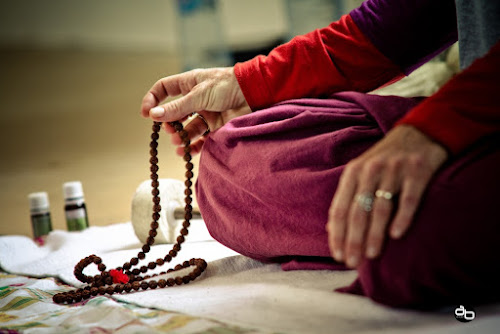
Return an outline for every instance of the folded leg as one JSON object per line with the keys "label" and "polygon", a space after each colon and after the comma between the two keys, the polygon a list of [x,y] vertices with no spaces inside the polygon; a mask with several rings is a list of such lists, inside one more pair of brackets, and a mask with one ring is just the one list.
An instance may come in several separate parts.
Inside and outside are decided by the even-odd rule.
{"label": "folded leg", "polygon": [[496,135],[485,139],[443,168],[431,182],[412,224],[405,237],[400,240],[387,240],[382,257],[375,260],[364,262],[358,269],[358,279],[349,287],[340,290],[342,291],[366,295],[378,302],[394,306],[424,308],[437,307],[448,304],[473,304],[500,301],[498,250],[500,243],[500,211],[498,211],[500,182],[500,136]]}
{"label": "folded leg", "polygon": [[[383,97],[350,92],[337,94],[327,100],[307,99],[290,101],[234,120],[208,137],[203,149],[197,185],[197,198],[204,219],[210,232],[215,239],[240,253],[258,260],[280,262],[284,269],[339,269],[343,267],[330,258],[325,227],[329,207],[344,165],[382,138],[398,119],[417,104],[419,100],[394,97]],[[491,265],[495,253],[492,247],[499,242],[500,228],[500,215],[495,209],[495,192],[499,187],[499,178],[493,174],[498,169],[500,160],[497,142],[481,144],[443,169],[431,184],[412,226],[404,238],[387,242],[382,256],[378,259],[364,262],[359,270],[359,279],[342,291],[366,295],[379,302],[390,305],[419,307],[445,303],[458,296],[457,291],[471,290],[459,296],[471,295],[477,290],[479,300],[485,300],[493,287],[494,277],[482,288],[480,283],[499,271]]]}
{"label": "folded leg", "polygon": [[197,199],[208,229],[217,240],[242,254],[265,261],[285,261],[300,258],[313,260],[330,259],[325,228],[328,209],[344,165],[376,142],[410,108],[416,104],[415,100],[394,97],[388,98],[356,93],[342,93],[329,100],[307,99],[291,101],[235,119],[208,137],[203,148],[197,185]]}

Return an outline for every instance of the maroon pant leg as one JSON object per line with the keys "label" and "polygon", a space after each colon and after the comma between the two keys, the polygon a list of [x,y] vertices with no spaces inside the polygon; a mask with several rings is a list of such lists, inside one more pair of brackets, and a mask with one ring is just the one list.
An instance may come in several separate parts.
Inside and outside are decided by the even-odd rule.
{"label": "maroon pant leg", "polygon": [[[415,105],[414,101],[391,97],[376,97],[354,93],[336,95],[337,100],[295,102],[281,105],[234,121],[208,138],[201,159],[200,174],[197,185],[198,202],[207,226],[214,237],[227,246],[245,255],[264,261],[285,261],[300,259],[292,267],[299,269],[328,269],[323,260],[330,260],[325,227],[328,209],[343,167],[351,159],[357,156],[377,141],[401,114]],[[481,141],[460,156],[452,158],[436,175],[427,189],[410,229],[401,240],[387,240],[381,257],[374,260],[365,260],[359,268],[359,278],[343,291],[365,295],[380,303],[401,307],[430,307],[456,303],[480,303],[500,300],[498,255],[500,242],[500,134]]]}
{"label": "maroon pant leg", "polygon": [[351,287],[342,290],[366,295],[378,302],[393,306],[427,308],[450,304],[473,304],[500,301],[500,267],[499,262],[500,244],[500,136],[497,135],[486,139],[445,166],[435,177],[428,189],[410,228],[401,240],[387,240],[382,256],[375,260],[366,260],[359,269],[359,278]]}

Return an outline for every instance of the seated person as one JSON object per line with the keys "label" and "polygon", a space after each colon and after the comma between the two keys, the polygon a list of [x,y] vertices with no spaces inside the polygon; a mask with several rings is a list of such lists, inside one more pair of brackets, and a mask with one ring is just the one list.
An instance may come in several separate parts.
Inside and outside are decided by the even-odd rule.
{"label": "seated person", "polygon": [[[160,79],[143,98],[141,114],[163,123],[185,119],[194,112],[201,114],[186,125],[191,141],[190,147],[177,147],[178,154],[202,152],[197,187],[197,198],[205,221],[213,236],[228,247],[255,259],[282,263],[283,269],[329,269],[356,268],[359,276],[354,283],[340,291],[365,295],[380,303],[398,307],[432,308],[455,303],[482,303],[500,300],[496,245],[500,244],[500,213],[496,208],[500,186],[500,103],[497,95],[500,89],[500,2],[484,0],[446,0],[438,1],[368,0],[360,7],[329,26],[295,38],[271,52],[230,68],[200,69]],[[460,61],[463,70],[433,95],[425,99],[370,95],[365,93],[394,81],[411,72],[459,39]],[[182,142],[169,123],[164,124],[176,145]],[[183,95],[179,99],[160,105],[167,96]]]}

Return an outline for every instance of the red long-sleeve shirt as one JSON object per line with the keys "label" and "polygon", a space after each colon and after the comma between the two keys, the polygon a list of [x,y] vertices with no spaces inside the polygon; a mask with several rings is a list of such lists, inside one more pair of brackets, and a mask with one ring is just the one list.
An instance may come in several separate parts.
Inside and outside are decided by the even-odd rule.
{"label": "red long-sleeve shirt", "polygon": [[[345,15],[338,21],[325,28],[295,38],[290,42],[275,49],[267,56],[258,56],[248,62],[235,64],[235,73],[244,95],[252,110],[257,110],[287,99],[306,97],[326,97],[335,92],[350,90],[367,92],[401,78],[408,69],[385,56],[357,26],[351,15]],[[487,55],[477,60],[469,67],[449,81],[445,86],[408,113],[399,123],[413,125],[446,147],[453,153],[458,153],[479,139],[494,132],[500,131],[500,101],[496,95],[500,93],[500,43],[497,43]],[[440,47],[439,42],[434,49]]]}

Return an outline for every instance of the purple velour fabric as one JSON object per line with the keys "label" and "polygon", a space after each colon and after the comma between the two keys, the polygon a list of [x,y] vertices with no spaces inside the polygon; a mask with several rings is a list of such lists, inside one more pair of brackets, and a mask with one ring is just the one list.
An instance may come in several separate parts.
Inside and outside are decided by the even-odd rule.
{"label": "purple velour fabric", "polygon": [[424,63],[447,48],[458,39],[456,13],[454,0],[367,0],[359,8],[352,10],[350,14],[357,26],[384,55],[400,66],[405,74],[410,73]]}
{"label": "purple velour fabric", "polygon": [[[289,101],[233,120],[207,137],[201,156],[198,180],[196,186],[198,203],[209,231],[216,240],[242,254],[262,261],[282,263],[282,269],[344,269],[344,265],[336,263],[330,258],[325,227],[329,207],[344,165],[367,149],[382,137],[402,115],[418,103],[419,99],[408,99],[390,96],[386,97],[344,91],[325,100],[307,99]],[[497,208],[500,188],[500,133],[482,140],[442,168],[431,182],[410,228],[401,240],[386,240],[382,256],[374,260],[364,260],[358,271],[359,277],[349,286],[338,291],[364,295],[383,304],[400,307],[430,308],[455,303],[467,304],[500,300],[498,253],[497,248],[500,243],[500,212]]]}
{"label": "purple velour fabric", "polygon": [[328,210],[340,175],[346,163],[363,152],[383,136],[406,111],[417,104],[418,100],[395,97],[383,97],[351,92],[335,94],[333,99],[312,99],[292,100],[233,120],[207,138],[202,152],[197,187],[197,199],[208,229],[215,239],[240,253],[259,260],[281,262],[285,269],[314,268],[343,268],[330,259],[325,230]]}

